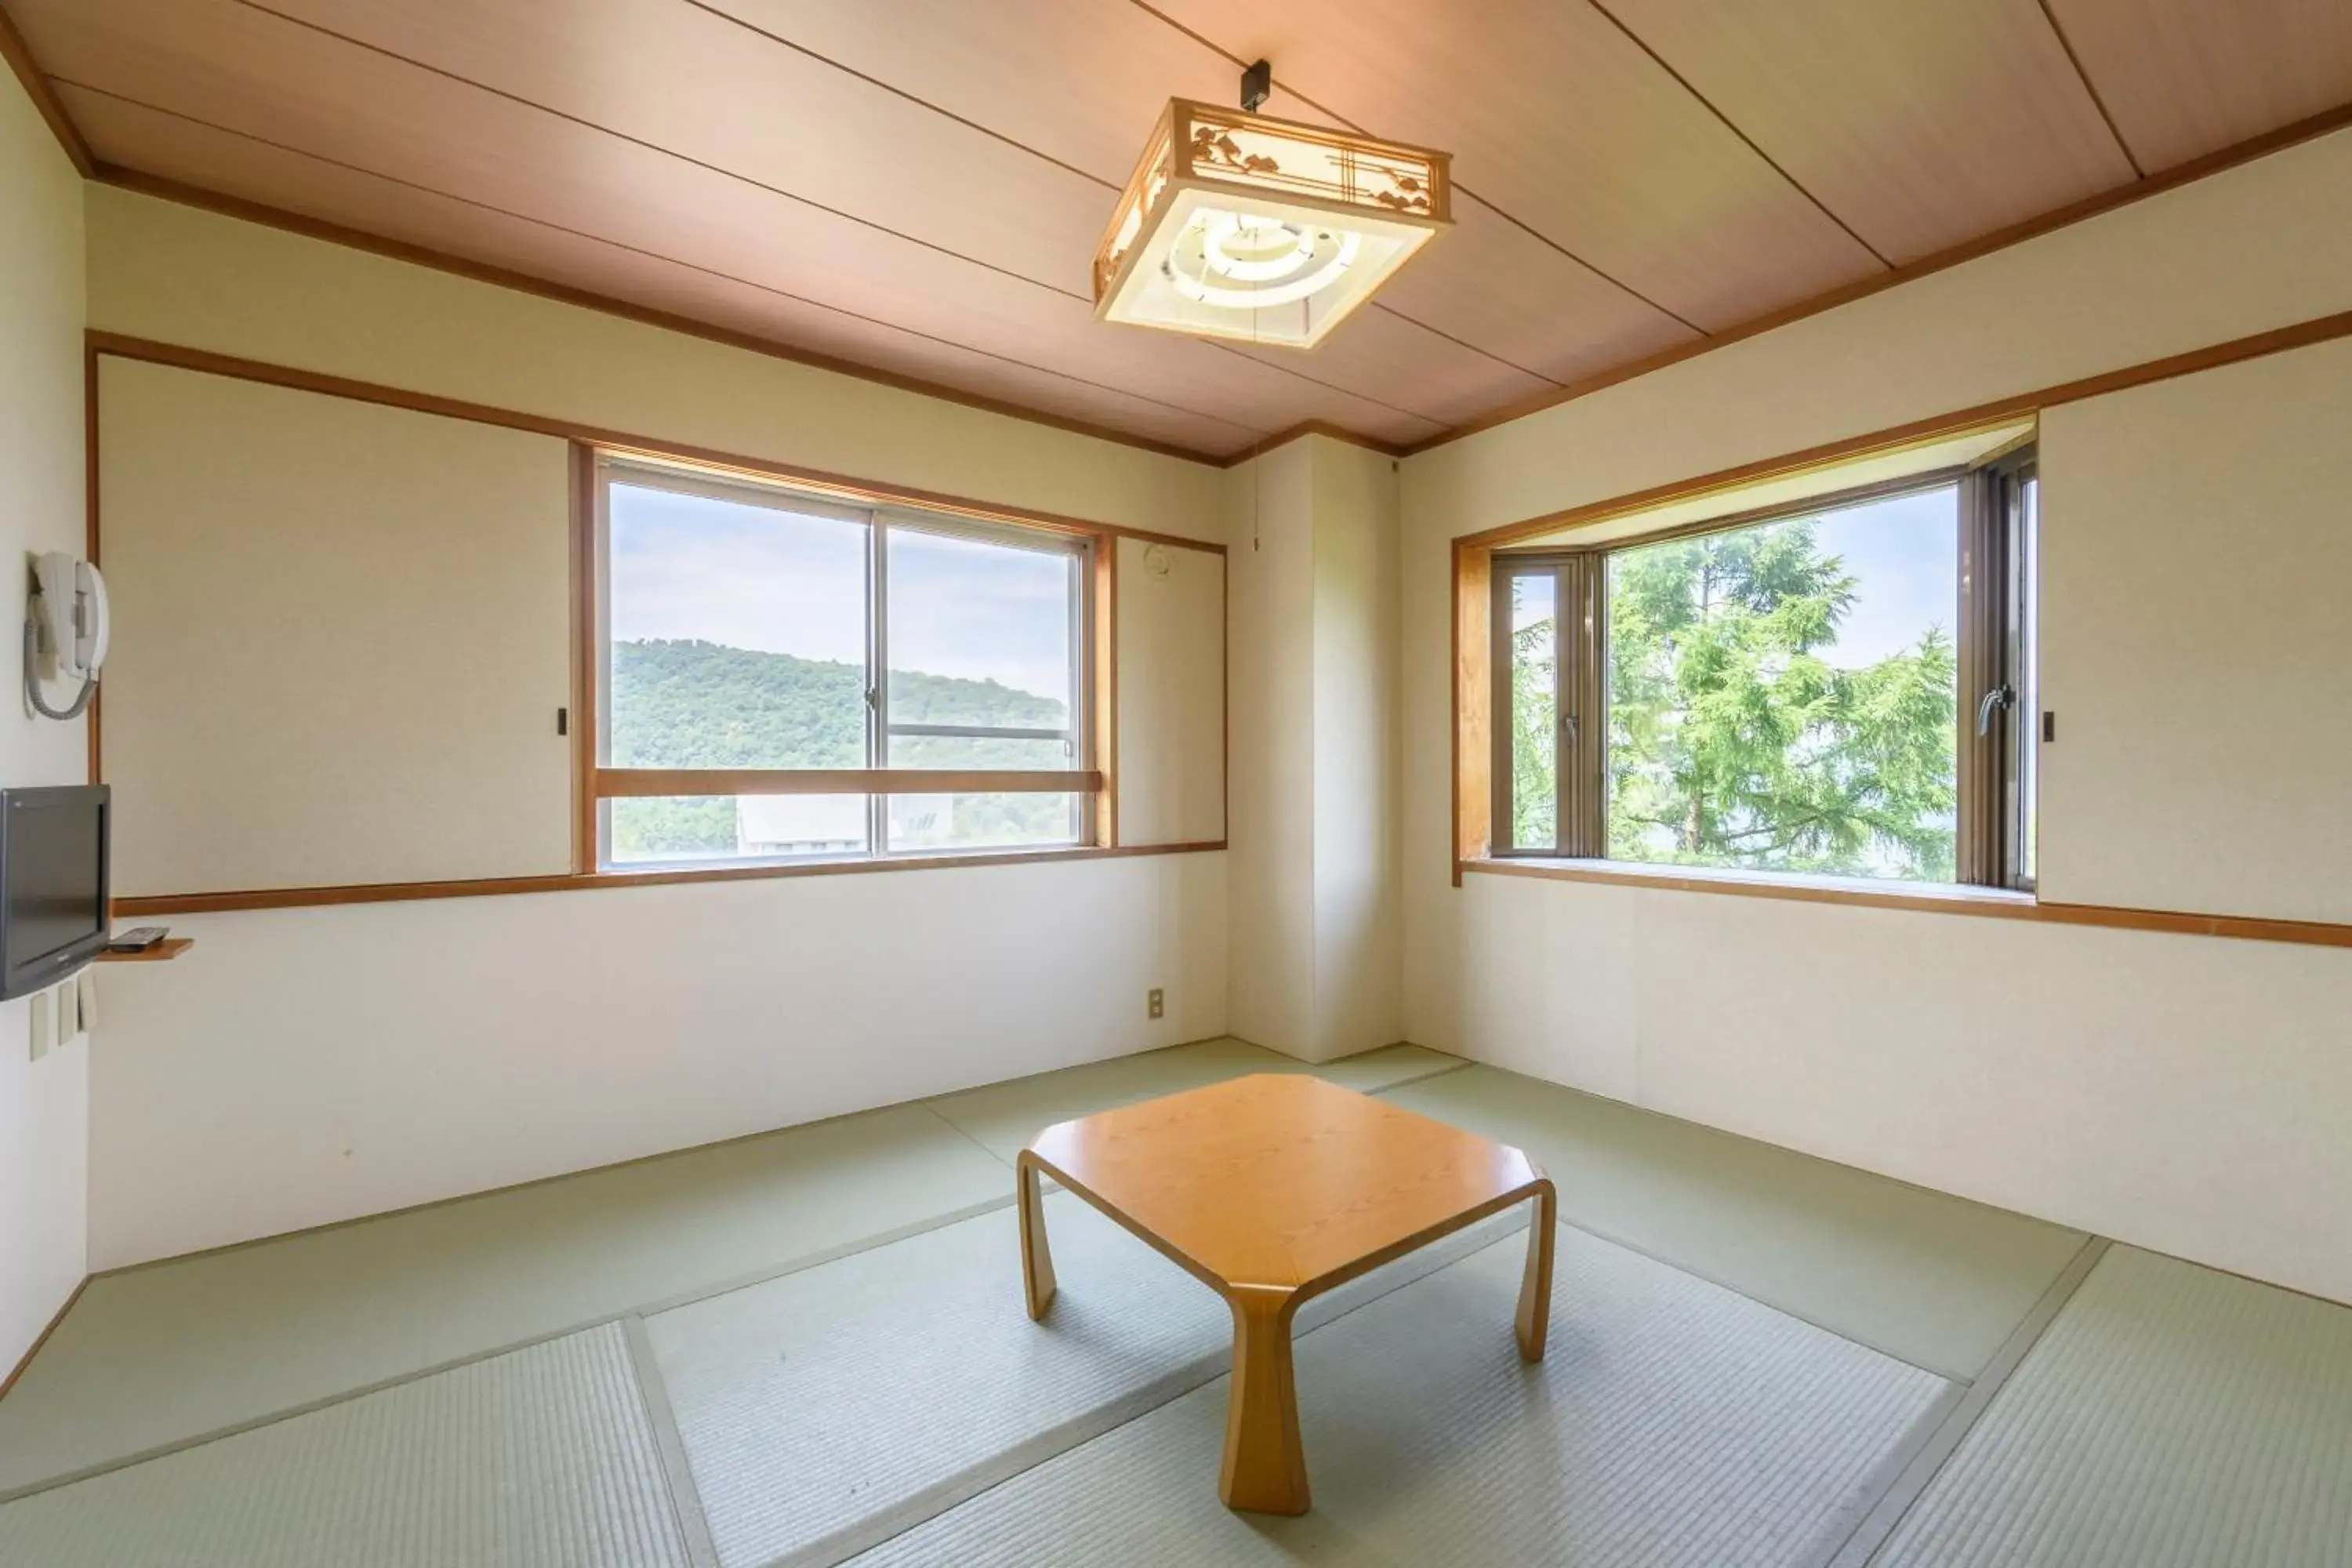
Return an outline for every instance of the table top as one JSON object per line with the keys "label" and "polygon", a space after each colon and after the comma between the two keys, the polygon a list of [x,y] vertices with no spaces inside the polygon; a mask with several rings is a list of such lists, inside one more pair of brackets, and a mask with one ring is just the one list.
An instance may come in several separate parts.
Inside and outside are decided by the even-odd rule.
{"label": "table top", "polygon": [[1213,1284],[1294,1289],[1329,1286],[1528,1195],[1546,1180],[1526,1153],[1304,1073],[1254,1075],[1052,1125],[1032,1141],[1028,1152],[1050,1173]]}

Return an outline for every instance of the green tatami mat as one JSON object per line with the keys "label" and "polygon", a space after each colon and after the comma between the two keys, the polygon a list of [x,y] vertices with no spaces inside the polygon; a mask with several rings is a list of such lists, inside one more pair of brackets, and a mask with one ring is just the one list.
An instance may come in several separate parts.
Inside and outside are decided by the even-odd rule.
{"label": "green tatami mat", "polygon": [[1562,1218],[1921,1367],[1962,1381],[1974,1379],[2087,1238],[2084,1234],[1495,1068],[1475,1066],[1387,1091],[1393,1102],[1528,1150],[1558,1183]]}
{"label": "green tatami mat", "polygon": [[1012,1197],[1010,1171],[927,1110],[909,1105],[96,1279],[0,1406],[0,1494],[651,1304],[759,1275],[792,1260]]}
{"label": "green tatami mat", "polygon": [[2111,1247],[1873,1560],[1877,1568],[2339,1568],[2352,1563],[2352,1310],[2121,1246]]}
{"label": "green tatami mat", "polygon": [[1254,1072],[1308,1072],[1367,1093],[1460,1067],[1460,1058],[1410,1045],[1391,1046],[1316,1066],[1237,1039],[1220,1038],[1160,1049],[991,1085],[929,1100],[928,1105],[1008,1162],[1040,1131],[1055,1122]]}
{"label": "green tatami mat", "polygon": [[621,1328],[611,1325],[475,1363],[0,1506],[0,1564],[9,1568],[688,1568],[688,1555]]}
{"label": "green tatami mat", "polygon": [[1802,1568],[1823,1563],[1890,1479],[1907,1444],[1939,1415],[1958,1392],[1945,1381],[1596,1237],[1560,1229],[1549,1355],[1536,1367],[1520,1362],[1509,1323],[1525,1245],[1513,1236],[1297,1339],[1296,1373],[1313,1511],[1297,1519],[1230,1513],[1215,1492],[1228,1388],[1223,1377],[948,1510],[855,1560],[859,1565],[937,1564],[944,1568],[1192,1568],[1206,1564],[1327,1563],[1358,1568],[1642,1568],[1731,1564]]}
{"label": "green tatami mat", "polygon": [[[1075,1197],[1055,1193],[1044,1205],[1061,1291],[1043,1323],[1029,1321],[1021,1293],[1017,1217],[1003,1209],[651,1317],[646,1329],[722,1568],[835,1562],[1219,1375],[1231,1362],[1231,1312],[1209,1288]],[[1306,1302],[1295,1325],[1301,1333],[1477,1249],[1526,1217],[1524,1211],[1496,1216]],[[1516,1303],[1516,1279],[1493,1291],[1485,1317],[1507,1326]]]}

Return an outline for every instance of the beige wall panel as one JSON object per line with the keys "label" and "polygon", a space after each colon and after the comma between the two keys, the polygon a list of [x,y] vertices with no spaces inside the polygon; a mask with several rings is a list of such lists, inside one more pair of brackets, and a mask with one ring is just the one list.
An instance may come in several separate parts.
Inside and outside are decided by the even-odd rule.
{"label": "beige wall panel", "polygon": [[2352,839],[2344,814],[2352,791],[2352,666],[2345,588],[2352,572],[2352,342],[2339,341],[2053,409],[2044,416],[2042,447],[2043,704],[2057,713],[2057,742],[2045,749],[2041,834],[2043,895],[2061,901],[2352,922]]}
{"label": "beige wall panel", "polygon": [[1117,568],[1118,839],[1124,845],[1215,842],[1225,837],[1225,558],[1213,552],[1119,539]]}
{"label": "beige wall panel", "polygon": [[569,694],[569,480],[565,444],[538,436],[109,357],[100,369],[101,542],[116,621],[102,714],[105,774],[116,792],[115,890],[126,895],[541,874],[570,867],[569,747],[554,722]]}
{"label": "beige wall panel", "polygon": [[[85,254],[80,179],[14,75],[0,69],[0,559],[8,572],[0,614],[6,616],[5,711],[0,711],[0,783],[14,786],[80,783],[86,773],[85,721],[37,719],[20,696],[19,627],[25,608],[27,553],[57,550],[81,552],[84,530],[81,368]],[[0,1377],[30,1347],[86,1273],[89,1049],[75,1044],[32,1060],[28,1048],[30,998],[0,1003]],[[70,701],[73,689],[52,680],[47,693],[53,705]]]}

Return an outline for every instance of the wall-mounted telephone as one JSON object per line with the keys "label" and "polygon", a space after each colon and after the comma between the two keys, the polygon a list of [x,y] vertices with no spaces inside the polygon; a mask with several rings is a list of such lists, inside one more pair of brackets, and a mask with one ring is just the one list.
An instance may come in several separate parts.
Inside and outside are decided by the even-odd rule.
{"label": "wall-mounted telephone", "polygon": [[[34,709],[46,717],[63,720],[79,715],[95,691],[110,638],[110,620],[104,580],[93,563],[63,552],[49,552],[34,556],[24,640],[24,679],[27,698]],[[40,663],[49,659],[58,679],[82,682],[80,691],[65,709],[51,708],[42,693]]]}

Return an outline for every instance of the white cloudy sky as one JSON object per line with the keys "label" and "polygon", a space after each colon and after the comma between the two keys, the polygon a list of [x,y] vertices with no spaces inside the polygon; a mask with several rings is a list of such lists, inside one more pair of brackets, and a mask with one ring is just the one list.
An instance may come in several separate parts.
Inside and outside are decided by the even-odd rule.
{"label": "white cloudy sky", "polygon": [[[615,485],[611,506],[612,637],[615,639],[697,638],[740,647],[860,665],[865,660],[865,531],[857,525],[702,498]],[[999,682],[1020,690],[1066,700],[1070,681],[1070,558],[893,529],[890,532],[890,662],[894,668]]]}

